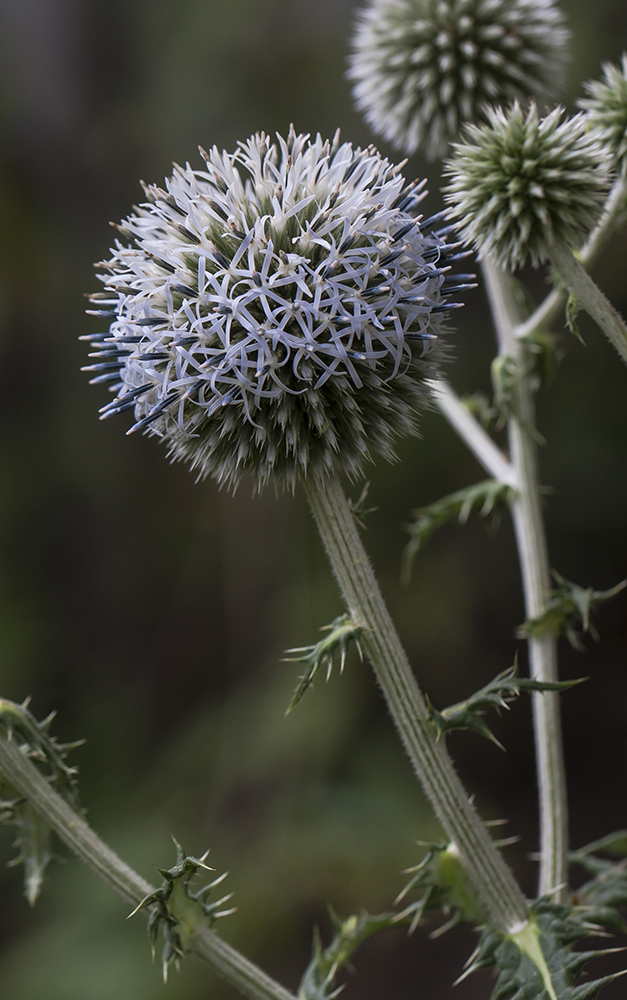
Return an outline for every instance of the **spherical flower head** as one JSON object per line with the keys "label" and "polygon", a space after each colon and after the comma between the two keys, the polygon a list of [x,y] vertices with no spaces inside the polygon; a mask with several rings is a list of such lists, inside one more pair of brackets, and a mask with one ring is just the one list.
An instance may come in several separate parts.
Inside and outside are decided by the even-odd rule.
{"label": "spherical flower head", "polygon": [[540,120],[535,104],[525,113],[517,103],[509,110],[489,109],[486,124],[467,126],[464,142],[453,145],[454,154],[444,169],[452,179],[444,191],[445,200],[451,205],[450,217],[457,220],[457,230],[483,255],[490,256],[503,266],[513,269],[524,264],[528,257],[535,267],[547,259],[549,247],[556,241],[576,248],[599,218],[610,184],[610,161],[599,134],[589,130],[585,115],[580,113],[569,119],[559,107]]}
{"label": "spherical flower head", "polygon": [[579,106],[586,110],[590,125],[603,131],[606,143],[618,168],[624,175],[627,171],[627,54],[623,53],[620,67],[607,62],[603,67],[604,81],[590,81],[584,85],[589,97],[579,101]]}
{"label": "spherical flower head", "polygon": [[312,474],[322,480],[338,467],[356,477],[373,451],[392,456],[394,438],[413,429],[426,393],[423,380],[433,374],[442,314],[456,305],[445,297],[460,288],[449,275],[451,250],[440,235],[414,215],[424,184],[406,185],[400,171],[375,151],[297,134],[293,132],[271,144],[263,132],[240,144],[236,152],[203,152],[206,170],[176,167],[165,188],[145,187],[146,200],[119,228],[121,234],[100,277],[106,289],[92,297],[93,314],[110,320],[109,331],[91,336],[97,362],[88,366],[93,382],[110,382],[116,397],[100,411],[103,417],[134,409],[134,427],[162,438],[172,459],[188,461],[201,477],[211,474],[220,482],[234,487],[244,473],[251,473],[260,489],[271,477],[291,488],[299,477]]}
{"label": "spherical flower head", "polygon": [[564,25],[564,16],[551,0],[371,0],[359,15],[348,76],[354,81],[355,102],[375,132],[409,155],[418,149],[430,159],[445,155],[449,142],[457,138],[462,124],[483,119],[485,106],[506,104],[516,99],[554,99],[561,84],[569,34]]}

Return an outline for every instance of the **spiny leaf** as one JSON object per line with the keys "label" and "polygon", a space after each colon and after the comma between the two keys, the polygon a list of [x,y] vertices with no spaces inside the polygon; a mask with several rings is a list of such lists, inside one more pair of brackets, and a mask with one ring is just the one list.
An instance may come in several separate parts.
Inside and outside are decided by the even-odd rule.
{"label": "spiny leaf", "polygon": [[418,552],[437,529],[453,520],[465,523],[472,511],[477,511],[482,517],[486,517],[493,512],[498,505],[503,504],[511,499],[513,492],[511,487],[496,480],[488,479],[455,492],[429,505],[413,511],[414,521],[406,527],[411,537],[403,556],[403,578],[406,583],[410,578],[413,560]]}
{"label": "spiny leaf", "polygon": [[577,299],[570,293],[567,299],[565,310],[565,322],[567,327],[575,336],[583,346],[586,346],[577,324],[577,317],[581,307]]}
{"label": "spiny leaf", "polygon": [[562,357],[562,353],[558,353],[553,335],[546,331],[538,330],[524,338],[528,353],[533,363],[533,370],[540,385],[545,386],[552,380],[557,366]]}
{"label": "spiny leaf", "polygon": [[426,845],[428,849],[421,862],[403,873],[413,876],[395,900],[395,904],[404,899],[412,890],[419,889],[425,890],[421,898],[404,909],[396,918],[396,922],[410,920],[410,934],[414,930],[424,913],[431,910],[438,909],[451,916],[445,925],[436,931],[436,935],[463,921],[468,921],[478,924],[484,924],[486,918],[466,871],[461,862],[457,847],[453,843],[443,844],[434,843]]}
{"label": "spiny leaf", "polygon": [[370,487],[370,483],[366,482],[358,499],[355,501],[348,499],[348,504],[355,520],[362,529],[366,529],[365,521],[365,517],[379,509],[375,507],[366,507],[365,505],[368,495]]}
{"label": "spiny leaf", "polygon": [[298,1000],[329,1000],[338,995],[342,988],[334,988],[338,972],[348,964],[356,948],[368,938],[381,931],[398,925],[398,914],[388,913],[373,915],[364,912],[358,915],[353,915],[344,920],[340,920],[332,913],[335,932],[329,947],[323,948],[318,931],[314,937],[313,955],[301,982],[298,994]]}
{"label": "spiny leaf", "polygon": [[234,909],[220,909],[232,896],[232,892],[211,903],[207,902],[206,898],[213,888],[224,880],[228,873],[223,874],[193,893],[190,883],[200,870],[214,871],[204,863],[208,851],[199,859],[187,855],[173,837],[177,853],[176,863],[170,870],[158,869],[164,880],[161,887],[146,896],[130,914],[129,919],[143,908],[152,908],[148,922],[148,934],[154,959],[156,941],[161,930],[163,934],[162,964],[164,983],[167,979],[169,966],[174,963],[178,969],[181,958],[186,954],[195,935],[202,927],[212,927],[217,919],[233,913]]}
{"label": "spiny leaf", "polygon": [[490,709],[500,710],[509,708],[509,704],[524,690],[541,692],[567,690],[581,680],[558,682],[544,682],[529,678],[519,677],[517,671],[517,663],[504,671],[482,688],[467,699],[438,712],[429,702],[430,717],[436,728],[438,740],[445,732],[457,729],[470,729],[489,739],[503,749],[501,745],[483,719],[481,714]]}
{"label": "spiny leaf", "polygon": [[[494,404],[501,415],[496,427],[503,426],[507,420],[516,413],[516,389],[522,378],[529,378],[536,389],[542,377],[542,354],[546,352],[548,345],[540,346],[541,342],[534,337],[524,339],[525,355],[521,363],[509,355],[497,355],[491,365],[491,375],[494,391]],[[524,425],[528,433],[541,445],[545,445],[545,440],[532,423],[524,420]],[[540,351],[540,364],[537,356]]]}
{"label": "spiny leaf", "polygon": [[329,625],[320,630],[330,633],[314,645],[289,649],[285,652],[300,655],[283,657],[286,662],[304,662],[307,667],[298,684],[286,713],[287,715],[300,701],[313,682],[314,678],[320,667],[326,667],[326,681],[330,678],[336,656],[340,657],[340,672],[343,672],[347,653],[351,643],[355,644],[360,657],[363,661],[363,654],[360,643],[360,638],[367,626],[353,622],[349,614],[340,615]]}
{"label": "spiny leaf", "polygon": [[[627,908],[627,831],[623,830],[596,841],[585,847],[569,854],[569,861],[592,877],[577,891],[576,898],[578,903],[591,909],[594,913],[596,922],[611,930],[627,933],[627,926],[621,912]],[[608,854],[619,861],[599,857],[600,853]]]}
{"label": "spiny leaf", "polygon": [[549,633],[565,635],[573,647],[580,650],[584,648],[580,640],[580,633],[590,633],[596,641],[599,637],[590,617],[600,604],[612,599],[627,586],[627,579],[605,591],[596,591],[591,588],[583,588],[567,580],[554,570],[553,575],[560,586],[554,590],[544,613],[537,617],[526,621],[518,630],[518,637],[541,636]]}
{"label": "spiny leaf", "polygon": [[[28,709],[28,698],[22,705],[0,698],[0,731],[7,739],[18,743],[21,751],[29,757],[55,789],[76,811],[81,811],[76,782],[76,769],[67,765],[65,758],[70,750],[80,745],[83,741],[67,744],[59,744],[48,732],[54,713],[42,722],[38,722]],[[9,782],[0,775],[0,792],[8,798],[0,802],[0,822],[15,827],[17,835],[15,844],[19,853],[10,865],[24,864],[25,896],[33,906],[40,892],[45,870],[54,856],[51,846],[51,828]]]}
{"label": "spiny leaf", "polygon": [[499,412],[497,407],[493,405],[485,394],[480,392],[476,392],[469,395],[465,395],[461,397],[461,401],[469,411],[480,423],[485,430],[489,430],[496,422],[499,416]]}
{"label": "spiny leaf", "polygon": [[555,904],[543,898],[531,908],[529,923],[509,933],[500,933],[491,928],[486,928],[462,978],[479,969],[497,968],[499,976],[490,1000],[594,1000],[602,987],[624,973],[619,973],[577,985],[584,968],[590,960],[610,953],[618,949],[598,949],[586,952],[572,952],[572,944],[600,931],[589,919],[594,916],[594,910],[565,904]]}
{"label": "spiny leaf", "polygon": [[502,418],[505,419],[513,413],[513,394],[516,386],[525,373],[521,369],[513,357],[506,355],[496,355],[491,364],[491,376],[494,393],[494,404]]}

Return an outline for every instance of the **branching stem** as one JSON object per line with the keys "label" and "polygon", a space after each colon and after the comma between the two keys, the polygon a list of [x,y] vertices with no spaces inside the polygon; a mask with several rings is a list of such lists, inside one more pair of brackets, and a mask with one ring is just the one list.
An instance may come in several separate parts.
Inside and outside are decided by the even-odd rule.
{"label": "branching stem", "polygon": [[443,740],[439,741],[429,718],[427,706],[417,684],[385,604],[341,485],[337,478],[332,478],[324,488],[308,480],[305,487],[309,502],[335,576],[353,620],[366,626],[362,641],[412,765],[447,835],[455,844],[478,896],[491,922],[503,931],[527,921],[526,902],[516,882],[470,801],[455,771]]}
{"label": "branching stem", "polygon": [[[515,308],[509,276],[487,260],[482,265],[498,338],[500,354],[513,358],[519,374],[513,389],[512,412],[508,419],[508,433],[512,464],[516,470],[517,490],[511,505],[520,563],[527,619],[536,618],[546,610],[551,588],[548,554],[541,508],[536,454],[534,402],[528,360],[525,356],[524,343],[514,334]],[[540,863],[539,895],[551,893],[558,902],[567,874],[568,823],[565,773],[558,694],[533,692],[534,727],[540,806]],[[530,676],[540,681],[558,681],[556,636],[550,634],[529,637]]]}
{"label": "branching stem", "polygon": [[[85,821],[54,790],[16,744],[0,734],[0,772],[29,802],[68,847],[133,907],[155,889],[122,861],[97,835]],[[204,959],[218,975],[252,1000],[297,1000],[293,995],[208,928],[201,928],[197,933],[191,949]]]}
{"label": "branching stem", "polygon": [[438,379],[431,382],[431,388],[436,403],[447,420],[490,475],[496,480],[516,489],[517,485],[516,471],[500,449],[445,380]]}
{"label": "branching stem", "polygon": [[[626,207],[627,189],[627,177],[620,176],[615,183],[608,197],[603,214],[599,223],[590,235],[587,241],[578,253],[578,259],[585,268],[592,266],[607,241],[614,231]],[[555,288],[529,318],[515,325],[515,335],[520,338],[529,337],[547,328],[556,320],[566,301],[566,292],[564,288]]]}

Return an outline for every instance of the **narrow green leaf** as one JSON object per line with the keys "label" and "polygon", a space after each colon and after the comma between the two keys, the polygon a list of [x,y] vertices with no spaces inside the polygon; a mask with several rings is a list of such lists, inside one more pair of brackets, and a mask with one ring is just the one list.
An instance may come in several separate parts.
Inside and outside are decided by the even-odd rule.
{"label": "narrow green leaf", "polygon": [[[0,698],[0,725],[9,739],[17,743],[24,754],[29,757],[67,802],[76,810],[81,811],[76,782],[76,769],[67,765],[66,758],[69,751],[83,742],[60,744],[48,733],[54,714],[39,723],[28,709],[28,699],[22,705]],[[41,889],[46,868],[54,856],[51,844],[52,831],[48,825],[23,797],[0,775],[0,793],[8,798],[0,802],[0,822],[15,828],[17,835],[15,845],[18,849],[18,855],[10,864],[24,866],[25,895],[31,905],[35,903]]]}
{"label": "narrow green leaf", "polygon": [[519,695],[520,691],[560,691],[567,690],[576,684],[580,683],[582,679],[559,682],[543,682],[535,679],[518,677],[516,663],[468,698],[440,711],[436,710],[429,702],[430,717],[436,728],[439,739],[446,732],[456,729],[467,729],[472,730],[489,739],[502,749],[501,745],[482,718],[483,713],[490,709],[502,710],[508,708],[510,703]]}
{"label": "narrow green leaf", "polygon": [[610,600],[622,591],[627,585],[627,580],[623,580],[615,586],[605,591],[596,591],[591,588],[583,588],[567,580],[554,570],[553,575],[560,586],[554,590],[544,613],[537,617],[526,621],[517,631],[518,637],[525,638],[534,635],[539,636],[551,633],[564,635],[573,647],[580,650],[584,648],[580,640],[581,634],[590,633],[596,641],[599,637],[591,618],[593,613],[599,605]]}
{"label": "narrow green leaf", "polygon": [[221,909],[233,894],[228,894],[213,902],[207,902],[207,898],[212,889],[225,879],[227,872],[194,892],[191,887],[192,880],[203,870],[213,871],[205,862],[208,851],[199,859],[187,855],[173,837],[177,853],[176,864],[170,869],[157,868],[164,880],[163,885],[145,897],[130,914],[129,918],[144,908],[151,908],[148,924],[148,934],[153,956],[159,933],[163,933],[162,966],[164,983],[167,981],[169,968],[173,963],[178,968],[180,960],[187,952],[200,928],[212,927],[219,918],[234,913],[234,908]]}
{"label": "narrow green leaf", "polygon": [[576,320],[581,308],[577,299],[570,293],[567,299],[565,310],[565,322],[567,327],[575,336],[583,346],[587,346],[579,330]]}
{"label": "narrow green leaf", "polygon": [[335,930],[333,938],[328,947],[323,948],[317,931],[314,937],[313,955],[302,979],[298,994],[298,1000],[329,1000],[338,995],[343,987],[335,988],[337,973],[349,963],[354,952],[361,943],[381,931],[398,925],[398,914],[388,913],[373,915],[364,912],[358,915],[353,915],[344,920],[340,920],[332,913]]}
{"label": "narrow green leaf", "polygon": [[365,630],[365,626],[354,622],[348,614],[343,614],[335,619],[330,625],[323,627],[320,631],[328,631],[328,635],[312,646],[292,648],[285,652],[299,655],[283,657],[285,662],[302,662],[306,664],[306,669],[300,679],[286,713],[287,715],[297,705],[312,684],[316,674],[321,667],[326,668],[326,680],[329,680],[336,657],[340,659],[340,674],[344,669],[346,657],[350,645],[354,644],[362,661],[363,655],[360,643],[360,637]]}
{"label": "narrow green leaf", "polygon": [[414,521],[407,526],[407,530],[410,535],[410,540],[404,552],[402,577],[405,583],[409,582],[413,561],[416,555],[437,529],[454,520],[464,524],[474,510],[484,518],[493,513],[497,507],[506,503],[510,500],[514,492],[511,487],[493,479],[488,479],[453,493],[429,505],[413,511]]}

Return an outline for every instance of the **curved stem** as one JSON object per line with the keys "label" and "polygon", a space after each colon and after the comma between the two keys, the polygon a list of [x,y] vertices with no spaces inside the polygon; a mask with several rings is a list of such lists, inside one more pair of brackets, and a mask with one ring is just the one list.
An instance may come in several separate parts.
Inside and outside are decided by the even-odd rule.
{"label": "curved stem", "polygon": [[333,476],[324,487],[307,480],[305,487],[310,506],[335,576],[351,616],[366,627],[362,640],[391,714],[414,769],[447,835],[456,846],[476,892],[491,922],[500,930],[507,931],[527,920],[526,902],[516,882],[470,801],[456,773],[443,741],[437,740],[425,700],[419,689],[383,599],[339,480]]}
{"label": "curved stem", "polygon": [[[115,891],[134,907],[155,889],[120,859],[97,835],[85,821],[54,790],[16,744],[0,734],[0,772],[29,802],[65,844]],[[293,995],[208,928],[201,928],[196,935],[190,948],[205,960],[218,975],[252,1000],[297,1000]]]}
{"label": "curved stem", "polygon": [[[588,269],[597,258],[600,252],[615,229],[621,214],[624,210],[627,191],[627,177],[621,176],[615,183],[608,197],[601,220],[577,255],[579,262]],[[558,316],[566,301],[566,291],[562,288],[555,288],[529,318],[517,324],[515,328],[515,335],[522,338],[530,336],[548,327]]]}
{"label": "curved stem", "polygon": [[[541,508],[536,454],[534,401],[523,344],[515,335],[513,297],[510,293],[509,276],[487,260],[482,265],[498,337],[500,353],[513,358],[520,375],[514,387],[512,412],[508,419],[508,432],[512,463],[516,471],[517,489],[511,507],[520,562],[527,619],[538,617],[546,610],[551,588],[548,554]],[[550,893],[558,900],[567,875],[568,826],[566,785],[558,694],[554,692],[533,692],[534,727],[540,806],[540,863],[539,895]],[[539,680],[553,682],[558,680],[556,635],[548,634],[544,636],[531,636],[528,640],[530,675]]]}

